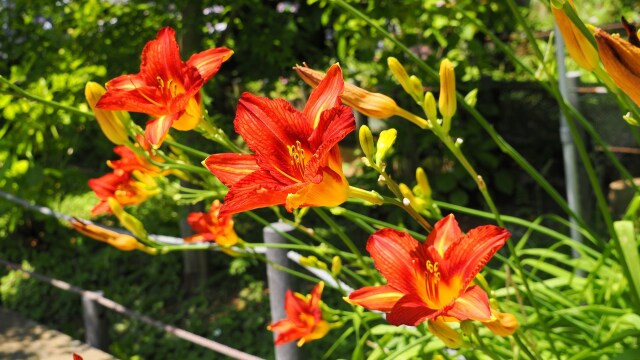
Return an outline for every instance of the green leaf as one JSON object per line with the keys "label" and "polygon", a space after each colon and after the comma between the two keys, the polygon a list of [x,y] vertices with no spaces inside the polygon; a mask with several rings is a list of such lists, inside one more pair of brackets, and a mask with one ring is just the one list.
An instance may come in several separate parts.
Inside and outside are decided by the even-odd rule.
{"label": "green leaf", "polygon": [[[624,258],[630,278],[629,281],[633,283],[633,288],[640,292],[640,257],[638,253],[638,246],[636,240],[634,225],[632,221],[624,220],[614,222],[614,228],[619,240],[622,253],[620,255]],[[637,294],[636,298],[640,298],[640,294]]]}

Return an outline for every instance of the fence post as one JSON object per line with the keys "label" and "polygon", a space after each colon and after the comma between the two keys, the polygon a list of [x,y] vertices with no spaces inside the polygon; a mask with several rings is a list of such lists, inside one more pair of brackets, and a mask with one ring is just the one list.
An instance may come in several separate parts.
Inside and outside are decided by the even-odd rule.
{"label": "fence post", "polygon": [[[287,290],[292,289],[292,279],[290,275],[276,268],[280,266],[289,268],[290,264],[287,254],[288,250],[267,247],[266,252],[266,256],[268,261],[277,267],[267,264],[267,273],[272,321],[277,321],[287,317],[284,309],[285,294]],[[273,223],[263,229],[264,242],[267,244],[281,244],[286,243],[286,238],[279,233],[288,233],[294,230],[292,226],[282,223]],[[299,359],[299,350],[294,341],[275,347],[275,358],[278,360],[295,360]]]}
{"label": "fence post", "polygon": [[[108,333],[108,328],[103,309],[93,297],[84,295],[82,297],[82,312],[86,335],[86,343],[91,346],[101,350],[107,351],[110,344]],[[103,295],[103,291],[96,291],[95,294],[101,296]]]}

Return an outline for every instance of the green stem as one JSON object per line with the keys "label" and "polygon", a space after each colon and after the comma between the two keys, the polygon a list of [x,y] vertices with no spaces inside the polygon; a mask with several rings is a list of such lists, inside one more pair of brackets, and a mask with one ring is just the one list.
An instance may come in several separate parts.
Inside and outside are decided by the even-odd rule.
{"label": "green stem", "polygon": [[365,271],[370,278],[376,278],[372,270],[370,265],[364,259],[360,251],[353,242],[344,232],[323,209],[314,207],[313,210],[332,229],[345,244],[350,251],[357,256],[357,259],[360,264],[361,268]]}
{"label": "green stem", "polygon": [[5,84],[14,91],[13,95],[21,97],[35,101],[46,105],[64,110],[83,116],[87,117],[94,118],[94,113],[86,112],[70,106],[59,103],[59,102],[48,100],[30,93],[17,86],[4,77],[0,75],[0,82]]}
{"label": "green stem", "polygon": [[165,139],[164,142],[165,143],[170,146],[173,147],[177,148],[191,154],[195,156],[203,159],[203,160],[211,154],[209,154],[201,151],[180,143],[172,140],[170,139]]}
{"label": "green stem", "polygon": [[426,120],[402,108],[398,107],[395,113],[395,115],[400,116],[406,119],[423,129],[426,129],[431,127],[430,123]]}

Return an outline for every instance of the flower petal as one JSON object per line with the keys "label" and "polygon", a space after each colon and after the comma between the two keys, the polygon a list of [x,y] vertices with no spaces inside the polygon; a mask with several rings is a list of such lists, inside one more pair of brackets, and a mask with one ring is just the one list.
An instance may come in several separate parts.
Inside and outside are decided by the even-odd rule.
{"label": "flower petal", "polygon": [[179,47],[175,37],[175,31],[169,27],[164,27],[158,33],[155,40],[149,41],[145,46],[142,53],[142,60],[140,68],[140,76],[142,76],[147,84],[156,84],[158,76],[165,81],[170,80],[176,81],[183,85],[183,63],[180,57]]}
{"label": "flower petal", "polygon": [[426,239],[425,245],[428,247],[434,247],[440,256],[443,256],[450,244],[460,239],[463,235],[453,214],[451,214],[440,220],[435,224],[433,229]]}
{"label": "flower petal", "polygon": [[[352,110],[345,106],[339,106],[323,112],[318,126],[309,138],[310,146],[316,150],[309,161],[305,170],[305,178],[310,179],[317,173],[319,168],[327,165],[327,158],[331,155],[330,153],[343,138],[355,129],[355,121]],[[337,171],[341,176],[342,172],[341,160],[339,156],[339,150],[335,150],[338,152],[338,161],[341,165],[333,171]]]}
{"label": "flower petal", "polygon": [[145,136],[148,141],[155,147],[159,147],[162,143],[174,121],[178,118],[178,113],[174,114],[161,116],[155,119],[148,121],[146,125],[145,132]]}
{"label": "flower petal", "polygon": [[107,83],[106,87],[108,90],[100,99],[96,105],[97,108],[105,110],[120,110],[144,113],[154,116],[160,115],[166,112],[166,107],[164,103],[155,101],[157,88],[146,85],[140,81],[137,75],[124,75],[116,78]]}
{"label": "flower petal", "polygon": [[284,204],[289,193],[295,193],[300,187],[300,185],[284,186],[272,177],[271,174],[263,170],[258,170],[246,176],[232,186],[227,194],[225,198],[225,202],[220,210],[219,217],[254,209],[270,206]]}
{"label": "flower petal", "polygon": [[322,174],[321,180],[318,184],[312,183],[307,183],[299,190],[294,194],[288,194],[285,204],[288,211],[302,207],[317,206],[337,206],[345,202],[348,198],[348,192],[349,186],[345,177],[336,174],[330,169],[325,169],[330,171]]}
{"label": "flower petal", "polygon": [[448,247],[444,256],[446,263],[440,265],[445,267],[444,271],[452,284],[460,280],[459,287],[464,290],[491,258],[505,243],[510,236],[510,234],[506,229],[491,225],[485,225],[473,229]]}
{"label": "flower petal", "polygon": [[417,295],[409,294],[399,300],[393,308],[386,318],[389,323],[393,325],[406,325],[415,326],[421,323],[428,318],[431,318],[437,311],[426,307],[426,306]]}
{"label": "flower petal", "polygon": [[219,180],[227,186],[230,187],[246,176],[261,168],[256,164],[255,155],[234,153],[221,153],[208,156],[203,163]]}
{"label": "flower petal", "polygon": [[308,121],[310,126],[314,128],[318,125],[322,113],[326,110],[337,106],[341,104],[339,96],[343,93],[344,83],[340,66],[337,64],[333,64],[330,68],[324,78],[312,92],[307,102],[303,113]]}
{"label": "flower petal", "polygon": [[346,301],[352,304],[361,306],[367,309],[376,311],[389,312],[404,295],[405,294],[387,285],[382,286],[370,286],[361,288],[352,292],[345,300]]}
{"label": "flower petal", "polygon": [[326,321],[322,320],[317,322],[315,326],[312,331],[301,338],[297,345],[299,347],[311,341],[319,339],[323,337],[328,333],[330,329],[330,324]]}
{"label": "flower petal", "polygon": [[472,320],[487,321],[491,319],[491,311],[487,294],[479,286],[475,285],[470,287],[460,296],[455,300],[452,307],[446,311],[444,315],[454,317],[461,321],[470,319]]}
{"label": "flower petal", "polygon": [[386,279],[389,285],[406,294],[414,294],[418,292],[418,287],[424,287],[424,284],[417,284],[416,274],[414,270],[414,261],[424,262],[418,254],[420,243],[407,233],[391,229],[385,228],[371,235],[367,243],[366,247],[372,258],[376,267]]}
{"label": "flower petal", "polygon": [[311,294],[311,297],[309,302],[309,306],[310,308],[314,308],[318,307],[320,303],[323,290],[325,285],[323,281],[320,281],[313,289],[310,294]]}
{"label": "flower petal", "polygon": [[234,53],[232,50],[225,48],[213,48],[208,50],[192,55],[187,62],[187,65],[195,67],[199,72],[204,81],[205,82],[211,79],[218,71],[222,63],[229,59]]}
{"label": "flower petal", "polygon": [[307,125],[299,112],[283,99],[277,99],[273,100],[252,95],[245,92],[240,99],[234,124],[237,133],[241,135],[249,147],[256,155],[256,162],[264,169],[272,173],[274,177],[284,183],[290,183],[301,180],[294,176],[297,172],[293,168],[289,146],[296,145],[299,141],[302,148],[309,152],[309,147],[307,143],[307,139],[311,133],[311,128]]}

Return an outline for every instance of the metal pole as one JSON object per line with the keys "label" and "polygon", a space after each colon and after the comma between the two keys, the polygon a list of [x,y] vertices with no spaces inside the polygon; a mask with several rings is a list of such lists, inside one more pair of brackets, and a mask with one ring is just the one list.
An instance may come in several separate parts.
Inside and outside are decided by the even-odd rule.
{"label": "metal pole", "polygon": [[[582,216],[582,210],[580,204],[580,194],[578,170],[578,161],[575,153],[574,144],[568,124],[563,112],[560,110],[560,134],[563,152],[566,191],[567,201],[570,209],[574,211],[578,216]],[[558,76],[558,84],[562,97],[570,102],[575,108],[577,105],[577,97],[575,97],[575,90],[570,94],[569,90],[568,78],[565,67],[564,42],[557,25],[558,24],[554,24],[555,34],[556,53]],[[582,238],[575,219],[571,218],[569,220],[572,226],[570,230],[571,238],[577,242],[582,243]],[[579,253],[572,247],[572,254],[574,258],[579,257]],[[569,79],[575,81],[576,77],[574,76]]]}
{"label": "metal pole", "polygon": [[[82,310],[83,318],[86,334],[86,343],[95,348],[102,350],[107,351],[110,344],[108,333],[108,328],[104,313],[101,307],[95,299],[87,296],[82,296]],[[96,291],[95,293],[99,296],[103,296],[103,291]]]}
{"label": "metal pole", "polygon": [[[292,279],[289,274],[277,269],[277,267],[290,267],[290,262],[287,256],[287,250],[275,248],[267,247],[266,252],[266,256],[268,261],[267,270],[271,315],[273,322],[283,319],[287,317],[284,307],[285,295],[286,291],[292,288]],[[283,244],[287,242],[285,237],[280,233],[288,233],[294,230],[292,226],[282,223],[273,223],[263,229],[263,235],[265,244]],[[299,349],[293,341],[285,344],[275,347],[275,358],[278,360],[296,360],[300,358]]]}

